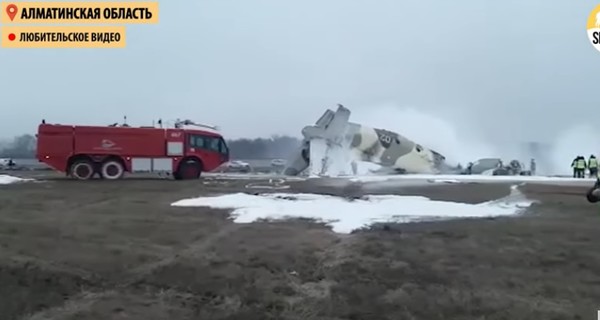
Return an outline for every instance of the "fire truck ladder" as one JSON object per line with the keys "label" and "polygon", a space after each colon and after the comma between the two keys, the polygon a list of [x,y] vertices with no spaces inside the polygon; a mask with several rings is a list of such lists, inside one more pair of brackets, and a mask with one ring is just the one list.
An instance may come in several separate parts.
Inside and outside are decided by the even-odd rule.
{"label": "fire truck ladder", "polygon": [[182,126],[187,125],[194,126],[198,127],[211,129],[217,131],[218,131],[218,127],[216,126],[211,126],[203,124],[200,124],[188,119],[184,120],[180,120],[178,119],[175,123],[175,128],[179,128],[178,129],[182,128]]}

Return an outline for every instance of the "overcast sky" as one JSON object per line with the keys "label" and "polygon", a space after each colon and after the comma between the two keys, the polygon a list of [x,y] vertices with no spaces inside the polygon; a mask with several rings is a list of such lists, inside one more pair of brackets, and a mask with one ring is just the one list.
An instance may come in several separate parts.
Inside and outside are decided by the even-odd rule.
{"label": "overcast sky", "polygon": [[326,108],[342,103],[357,113],[383,105],[408,106],[446,118],[463,128],[491,137],[507,126],[506,121],[514,119],[507,136],[541,139],[578,122],[596,124],[599,118],[600,54],[589,42],[586,33],[586,19],[597,2],[588,0],[568,1],[513,0],[495,1],[467,0],[458,1],[393,0],[180,0],[160,2],[160,22],[156,25],[128,25],[127,49],[0,49],[1,137],[34,131],[42,117],[49,122],[99,124],[103,125],[119,121],[126,114],[131,125],[148,125],[155,119],[186,118],[219,125],[228,137],[298,134],[302,126],[314,122]]}

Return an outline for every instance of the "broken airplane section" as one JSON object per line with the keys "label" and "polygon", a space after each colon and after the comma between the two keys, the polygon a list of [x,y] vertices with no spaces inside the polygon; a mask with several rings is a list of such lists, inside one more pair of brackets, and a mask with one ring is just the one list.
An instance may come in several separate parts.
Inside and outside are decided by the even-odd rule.
{"label": "broken airplane section", "polygon": [[293,156],[284,174],[294,176],[308,171],[308,175],[329,176],[335,176],[356,174],[356,168],[357,162],[369,162],[377,164],[390,171],[398,173],[426,173],[433,174],[446,172],[448,168],[445,162],[445,157],[437,152],[429,149],[397,133],[385,130],[368,127],[360,124],[349,122],[350,110],[339,104],[337,111],[327,110],[313,126],[307,126],[303,128],[302,133],[304,138],[301,147]]}

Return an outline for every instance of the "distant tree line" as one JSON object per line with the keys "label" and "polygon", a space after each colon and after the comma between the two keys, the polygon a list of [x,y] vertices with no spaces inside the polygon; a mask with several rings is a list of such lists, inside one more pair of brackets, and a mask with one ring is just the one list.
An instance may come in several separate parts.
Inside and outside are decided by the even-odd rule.
{"label": "distant tree line", "polygon": [[29,134],[25,134],[20,136],[15,137],[12,142],[10,142],[0,148],[0,157],[7,158],[34,158],[35,156],[36,140],[35,136]]}
{"label": "distant tree line", "polygon": [[287,158],[296,149],[300,146],[301,140],[293,137],[285,136],[274,136],[270,138],[243,139],[229,140],[228,144],[230,151],[231,158],[236,159],[262,159]]}
{"label": "distant tree line", "polygon": [[[228,140],[228,144],[230,151],[231,159],[260,159],[287,158],[300,144],[302,141],[294,137],[286,136],[273,136],[269,138],[241,139]],[[12,141],[0,146],[0,157],[5,158],[26,159],[35,157],[36,140],[35,136],[29,134],[26,134],[15,137]]]}

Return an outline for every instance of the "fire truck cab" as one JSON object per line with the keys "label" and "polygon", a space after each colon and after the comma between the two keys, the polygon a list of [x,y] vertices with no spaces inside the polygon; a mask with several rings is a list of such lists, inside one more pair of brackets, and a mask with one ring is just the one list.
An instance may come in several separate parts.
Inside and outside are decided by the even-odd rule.
{"label": "fire truck cab", "polygon": [[[153,172],[170,174],[176,179],[198,179],[201,173],[211,171],[229,161],[229,150],[224,138],[212,127],[196,124],[187,120],[183,122],[179,122],[172,128],[116,126],[89,126],[46,124],[45,122],[39,125],[37,136],[37,160],[75,179],[87,180],[98,176],[103,179],[115,180],[123,178],[125,173],[146,172]],[[182,125],[195,125],[204,128],[198,129],[186,129]]]}

